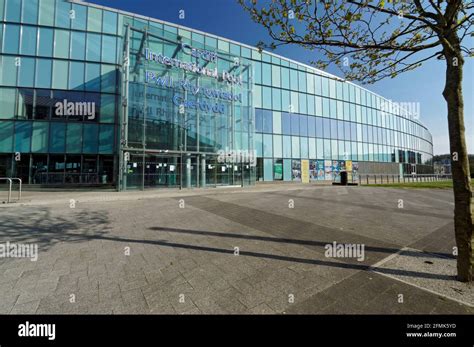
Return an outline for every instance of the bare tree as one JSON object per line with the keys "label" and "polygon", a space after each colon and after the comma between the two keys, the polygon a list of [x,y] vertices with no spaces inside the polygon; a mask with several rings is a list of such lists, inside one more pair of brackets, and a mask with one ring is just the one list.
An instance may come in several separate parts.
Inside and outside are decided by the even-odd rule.
{"label": "bare tree", "polygon": [[312,62],[316,67],[324,69],[330,64],[336,64],[348,80],[356,80],[365,83],[373,83],[387,77],[395,78],[398,74],[418,68],[424,62],[432,58],[444,59],[446,63],[445,86],[443,94],[447,104],[455,206],[455,236],[458,252],[457,261],[458,281],[473,281],[474,254],[472,193],[467,148],[465,139],[464,114],[462,87],[464,57],[473,57],[473,49],[463,46],[463,40],[473,36],[472,26],[474,22],[474,1],[450,0],[339,0],[237,0],[250,14],[252,19],[266,28],[271,38],[270,43],[258,42],[257,47],[273,49],[281,45],[293,44],[321,52],[322,58]]}

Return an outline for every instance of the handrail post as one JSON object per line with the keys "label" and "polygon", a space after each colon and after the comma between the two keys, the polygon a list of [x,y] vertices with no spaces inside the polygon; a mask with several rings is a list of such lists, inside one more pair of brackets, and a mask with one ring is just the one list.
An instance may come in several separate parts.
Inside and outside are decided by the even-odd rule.
{"label": "handrail post", "polygon": [[20,178],[18,178],[19,182],[19,188],[18,201],[22,200],[21,199],[22,189],[22,179]]}
{"label": "handrail post", "polygon": [[9,190],[7,203],[10,203],[11,197],[12,183],[12,179],[8,178],[9,184]]}

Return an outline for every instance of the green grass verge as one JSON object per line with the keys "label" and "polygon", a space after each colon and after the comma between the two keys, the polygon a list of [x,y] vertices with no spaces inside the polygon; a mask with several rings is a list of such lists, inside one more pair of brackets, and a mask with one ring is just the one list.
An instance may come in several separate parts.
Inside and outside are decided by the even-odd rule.
{"label": "green grass verge", "polygon": [[361,186],[382,187],[405,188],[420,189],[426,188],[443,189],[452,189],[453,187],[453,182],[451,180],[447,181],[423,182],[398,183],[376,184],[370,184],[368,185],[364,184]]}

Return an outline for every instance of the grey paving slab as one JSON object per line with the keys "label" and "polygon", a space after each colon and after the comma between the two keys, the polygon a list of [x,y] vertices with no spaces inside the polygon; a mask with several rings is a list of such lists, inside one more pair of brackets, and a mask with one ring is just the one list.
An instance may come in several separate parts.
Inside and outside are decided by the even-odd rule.
{"label": "grey paving slab", "polygon": [[[52,193],[25,192],[26,203],[11,207],[0,206],[0,242],[33,243],[38,245],[39,256],[36,262],[25,259],[0,259],[0,313],[150,313],[195,314],[206,313],[227,314],[246,313],[259,314],[292,313],[473,313],[470,307],[423,289],[429,281],[449,286],[450,282],[428,267],[413,263],[414,259],[449,258],[454,240],[452,229],[452,195],[449,191],[441,192],[359,187],[325,187],[297,185],[259,186],[248,189],[130,192],[125,193],[69,192]],[[364,261],[348,257],[326,257],[325,246],[333,242],[363,244],[365,248]],[[377,273],[371,271],[371,266],[404,248],[410,247],[401,260],[396,258]],[[419,287],[398,280],[408,273]],[[74,210],[68,206],[71,197],[78,201]],[[397,199],[404,199],[404,209],[396,208]],[[398,294],[404,294],[404,304],[397,303]],[[288,208],[288,199],[294,199],[295,209]],[[76,303],[70,303],[70,294],[76,295]],[[185,208],[179,208],[179,199],[184,199]]]}

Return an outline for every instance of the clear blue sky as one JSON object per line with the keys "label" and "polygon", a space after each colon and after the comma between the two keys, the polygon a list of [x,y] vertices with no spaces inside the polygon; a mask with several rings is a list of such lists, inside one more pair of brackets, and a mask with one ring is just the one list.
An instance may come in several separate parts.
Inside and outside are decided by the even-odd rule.
{"label": "clear blue sky", "polygon": [[[88,0],[90,2],[152,17],[203,31],[251,45],[255,45],[259,40],[268,41],[268,35],[265,30],[250,20],[249,15],[237,4],[236,0]],[[445,61],[431,60],[416,70],[400,75],[394,79],[387,79],[365,87],[393,101],[406,102],[421,102],[421,120],[429,129],[433,136],[435,154],[449,153],[447,113],[446,105],[441,93],[444,87]],[[469,153],[474,153],[474,91],[473,85],[474,69],[474,58],[467,58],[465,66],[464,87],[466,135],[469,149]],[[304,63],[317,59],[316,53],[304,50],[295,46],[279,47],[276,53]],[[336,75],[341,75],[336,68],[330,67],[327,71]],[[182,8],[185,12],[185,19],[179,19],[179,12]],[[471,39],[469,47],[474,47],[473,39]]]}

